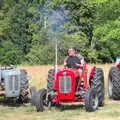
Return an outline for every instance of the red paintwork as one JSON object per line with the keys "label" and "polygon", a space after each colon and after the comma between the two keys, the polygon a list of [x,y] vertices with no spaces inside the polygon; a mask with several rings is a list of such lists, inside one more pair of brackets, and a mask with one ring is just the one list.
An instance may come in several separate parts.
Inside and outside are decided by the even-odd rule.
{"label": "red paintwork", "polygon": [[91,79],[94,73],[95,69],[95,67],[92,67],[90,72],[89,79]]}
{"label": "red paintwork", "polygon": [[[74,69],[70,69],[66,68],[68,69],[59,70],[55,76],[54,84],[55,94],[53,100],[52,98],[52,102],[58,102],[56,103],[65,102],[65,103],[68,102],[66,103],[71,102],[84,102],[84,98],[79,98],[75,96],[75,92],[78,91],[89,89],[88,81],[87,77],[88,71],[86,65],[87,64],[84,64],[80,67],[82,67],[82,73],[79,81],[78,82],[77,87],[76,84],[76,79],[78,76],[78,70]],[[59,89],[59,77],[64,75],[65,74],[66,76],[70,76],[72,81],[72,86],[71,86],[72,88],[70,92],[71,93],[61,93]],[[93,67],[90,73],[90,77],[89,75],[90,79],[93,75],[94,73],[94,68]],[[81,83],[81,82],[82,80],[84,84],[82,88],[80,87]]]}
{"label": "red paintwork", "polygon": [[116,66],[119,67],[120,67],[120,63],[117,63]]}
{"label": "red paintwork", "polygon": [[88,71],[86,65],[87,64],[84,64],[80,67],[82,67],[83,71],[81,75],[80,79],[78,83],[77,90],[79,90],[79,87],[81,83],[81,80],[84,81],[84,85],[83,89],[88,89],[88,82],[87,77]]}

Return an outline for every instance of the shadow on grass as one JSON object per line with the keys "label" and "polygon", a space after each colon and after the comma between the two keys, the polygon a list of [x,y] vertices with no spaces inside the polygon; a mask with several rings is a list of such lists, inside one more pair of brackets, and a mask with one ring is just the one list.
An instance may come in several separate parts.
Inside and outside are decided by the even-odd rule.
{"label": "shadow on grass", "polygon": [[69,105],[60,105],[55,108],[59,109],[61,111],[73,110],[80,109],[84,109],[84,105],[82,104],[73,104]]}
{"label": "shadow on grass", "polygon": [[13,107],[19,107],[23,105],[25,105],[21,103],[14,99],[3,99],[5,98],[1,99],[0,97],[0,105],[4,106]]}

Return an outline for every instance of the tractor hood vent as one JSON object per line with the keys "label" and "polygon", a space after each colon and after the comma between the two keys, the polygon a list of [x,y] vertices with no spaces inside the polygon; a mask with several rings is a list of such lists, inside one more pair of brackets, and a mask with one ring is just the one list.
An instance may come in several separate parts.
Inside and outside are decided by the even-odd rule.
{"label": "tractor hood vent", "polygon": [[72,86],[71,76],[60,76],[59,79],[59,88],[61,93],[70,93],[72,88],[71,84]]}

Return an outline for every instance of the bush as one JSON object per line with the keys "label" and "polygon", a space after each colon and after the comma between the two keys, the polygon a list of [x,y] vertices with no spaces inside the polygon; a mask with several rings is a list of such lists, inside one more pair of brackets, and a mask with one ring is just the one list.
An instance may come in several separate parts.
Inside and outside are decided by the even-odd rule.
{"label": "bush", "polygon": [[21,57],[19,52],[20,51],[16,49],[18,48],[15,48],[11,41],[2,41],[0,44],[0,64],[3,65],[12,65],[10,64],[14,65],[22,63],[21,62]]}

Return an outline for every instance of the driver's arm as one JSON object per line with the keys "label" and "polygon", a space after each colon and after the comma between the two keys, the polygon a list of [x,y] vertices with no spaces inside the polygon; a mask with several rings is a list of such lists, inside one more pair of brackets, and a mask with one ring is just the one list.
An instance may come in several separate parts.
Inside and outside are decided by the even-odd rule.
{"label": "driver's arm", "polygon": [[64,60],[64,67],[66,68],[67,67],[67,63],[68,55]]}
{"label": "driver's arm", "polygon": [[80,59],[80,63],[82,64],[79,65],[83,65],[85,62],[84,57],[80,54],[75,55]]}

